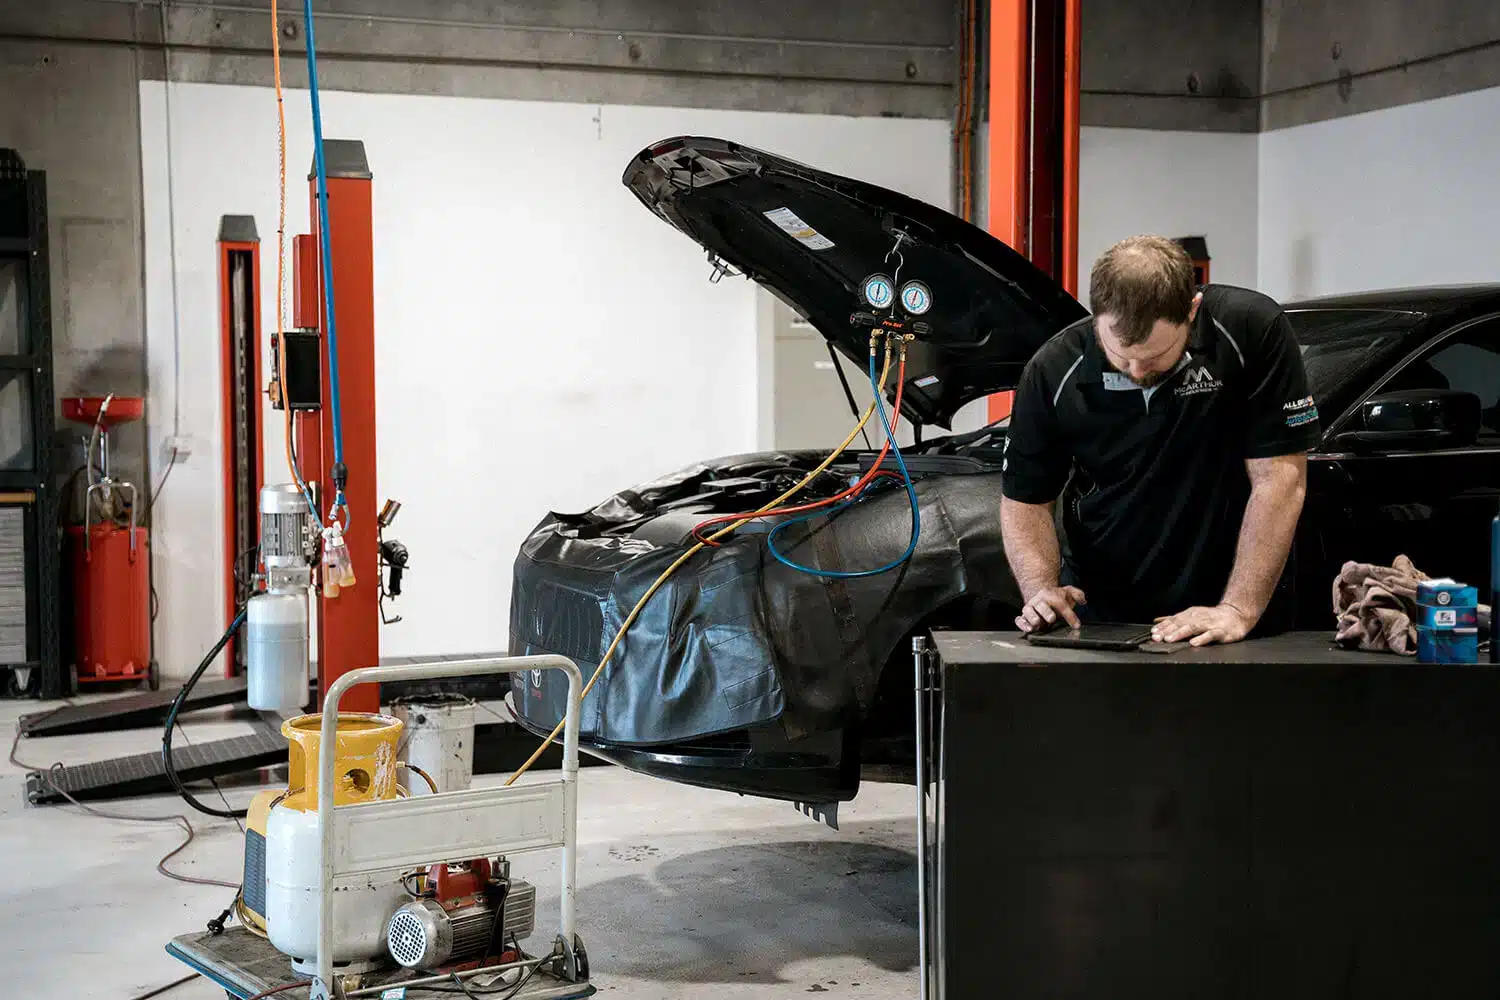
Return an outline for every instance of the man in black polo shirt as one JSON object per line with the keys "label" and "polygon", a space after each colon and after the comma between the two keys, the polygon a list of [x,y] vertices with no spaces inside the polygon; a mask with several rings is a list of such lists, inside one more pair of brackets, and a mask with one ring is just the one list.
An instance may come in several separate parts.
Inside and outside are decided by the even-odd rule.
{"label": "man in black polo shirt", "polygon": [[[1264,619],[1286,561],[1306,490],[1306,452],[1318,439],[1318,417],[1291,328],[1277,302],[1250,290],[1212,284],[1196,292],[1190,259],[1175,241],[1146,235],[1117,243],[1097,261],[1091,274],[1090,316],[1057,334],[1031,358],[1017,388],[1005,452],[1001,517],[1005,549],[1025,604],[1016,625],[1026,631],[1087,619],[1123,622],[1155,621],[1155,639],[1203,644],[1240,641]],[[1062,497],[1062,540],[1056,530],[1053,504]]]}

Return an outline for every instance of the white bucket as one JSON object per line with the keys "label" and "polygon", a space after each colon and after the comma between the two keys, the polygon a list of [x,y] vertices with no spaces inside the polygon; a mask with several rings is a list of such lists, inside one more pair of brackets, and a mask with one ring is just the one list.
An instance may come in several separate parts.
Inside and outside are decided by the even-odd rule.
{"label": "white bucket", "polygon": [[[433,694],[401,698],[392,704],[393,714],[404,723],[403,737],[404,747],[399,755],[401,760],[420,769],[430,776],[440,792],[469,789],[472,780],[475,708],[475,700],[461,695]],[[428,783],[413,771],[405,779],[412,796],[430,794]]]}

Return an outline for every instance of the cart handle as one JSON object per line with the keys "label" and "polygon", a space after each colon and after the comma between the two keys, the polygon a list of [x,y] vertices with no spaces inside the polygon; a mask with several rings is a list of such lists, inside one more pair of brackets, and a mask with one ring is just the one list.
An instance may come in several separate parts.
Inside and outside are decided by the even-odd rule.
{"label": "cart handle", "polygon": [[317,974],[311,996],[333,996],[333,914],[329,900],[333,866],[334,761],[339,702],[348,689],[361,683],[523,672],[529,670],[562,670],[568,675],[568,704],[565,720],[562,775],[568,811],[564,826],[565,832],[561,910],[561,936],[570,948],[574,937],[576,874],[576,790],[582,679],[578,665],[566,656],[544,655],[453,660],[400,666],[358,668],[341,675],[326,692],[321,718],[318,770],[318,807],[321,849]]}

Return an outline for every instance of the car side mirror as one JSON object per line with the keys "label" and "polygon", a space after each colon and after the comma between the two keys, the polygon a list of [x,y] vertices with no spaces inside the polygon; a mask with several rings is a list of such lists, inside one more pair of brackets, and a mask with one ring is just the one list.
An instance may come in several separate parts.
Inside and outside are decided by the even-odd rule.
{"label": "car side mirror", "polygon": [[1359,451],[1379,451],[1466,446],[1476,443],[1481,424],[1481,401],[1474,393],[1449,389],[1418,389],[1378,394],[1364,402],[1359,417],[1360,427],[1339,434],[1336,441],[1337,446]]}

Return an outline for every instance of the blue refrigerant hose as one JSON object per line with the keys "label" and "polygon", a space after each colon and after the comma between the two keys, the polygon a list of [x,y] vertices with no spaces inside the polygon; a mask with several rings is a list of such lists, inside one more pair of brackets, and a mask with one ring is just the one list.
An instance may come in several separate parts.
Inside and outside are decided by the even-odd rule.
{"label": "blue refrigerant hose", "polygon": [[874,479],[854,497],[825,511],[817,511],[790,519],[779,524],[768,533],[767,544],[770,554],[779,562],[793,569],[823,578],[842,579],[862,578],[885,573],[905,563],[914,553],[920,533],[920,517],[918,501],[914,486],[883,404],[881,388],[876,375],[873,353],[869,362],[869,379],[885,433],[900,470],[910,502],[912,519],[911,535],[907,549],[900,557],[877,569],[857,571],[842,571],[824,570],[802,565],[793,561],[777,550],[775,542],[777,535],[786,528],[824,515],[832,516],[862,499],[865,493],[875,484]]}
{"label": "blue refrigerant hose", "polygon": [[331,262],[327,183],[318,85],[315,34],[311,0],[304,0],[306,47],[314,141],[323,283],[323,295],[328,327],[329,382],[330,386],[333,442],[333,478],[336,490],[334,504],[341,507],[345,504],[343,490],[346,475],[343,454],[337,339],[333,277]]}

